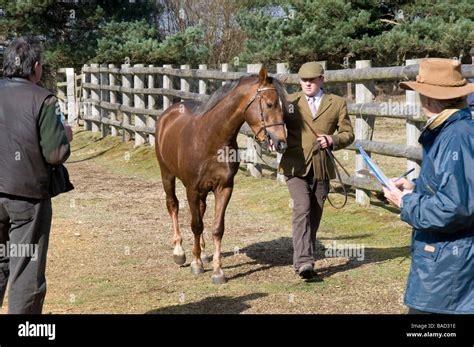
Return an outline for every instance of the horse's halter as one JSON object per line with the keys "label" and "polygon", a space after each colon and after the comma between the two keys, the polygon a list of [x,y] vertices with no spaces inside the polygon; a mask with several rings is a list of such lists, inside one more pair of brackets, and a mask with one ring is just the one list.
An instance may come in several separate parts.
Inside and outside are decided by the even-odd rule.
{"label": "horse's halter", "polygon": [[270,90],[275,90],[277,93],[277,89],[273,87],[264,87],[262,88],[257,88],[256,94],[254,95],[247,105],[244,110],[244,115],[251,105],[256,99],[259,101],[259,105],[261,122],[261,126],[260,128],[254,136],[254,139],[260,142],[259,138],[258,140],[258,136],[263,130],[265,138],[266,139],[271,138],[267,131],[267,128],[280,125],[285,125],[285,123],[283,122],[274,123],[270,124],[266,124],[265,121],[263,109],[261,100],[262,98],[260,94],[261,91]]}

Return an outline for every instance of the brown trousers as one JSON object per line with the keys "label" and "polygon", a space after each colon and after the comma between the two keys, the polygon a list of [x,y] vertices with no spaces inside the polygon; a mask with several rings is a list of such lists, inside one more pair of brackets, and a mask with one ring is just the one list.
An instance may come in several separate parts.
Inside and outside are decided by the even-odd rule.
{"label": "brown trousers", "polygon": [[319,227],[324,205],[329,189],[329,180],[318,180],[314,178],[313,170],[312,169],[306,177],[289,176],[285,176],[286,183],[293,203],[292,228],[293,244],[293,265],[296,272],[303,264],[310,264],[314,265],[314,258],[316,238],[316,233]]}

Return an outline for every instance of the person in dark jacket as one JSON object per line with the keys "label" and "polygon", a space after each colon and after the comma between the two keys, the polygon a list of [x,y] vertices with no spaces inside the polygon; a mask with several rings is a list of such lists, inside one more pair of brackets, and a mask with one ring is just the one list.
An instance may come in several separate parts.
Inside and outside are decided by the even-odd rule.
{"label": "person in dark jacket", "polygon": [[[6,289],[9,283],[8,302],[8,312],[14,314],[37,314],[41,313],[46,292],[45,268],[52,214],[51,197],[63,191],[52,190],[52,186],[63,187],[64,191],[72,189],[65,170],[61,165],[70,155],[71,128],[62,124],[58,105],[55,97],[48,91],[38,86],[42,73],[42,51],[40,42],[32,38],[18,38],[13,41],[5,51],[3,65],[4,79],[0,80],[0,306],[2,305]],[[63,173],[65,182],[56,182],[59,173]]]}
{"label": "person in dark jacket", "polygon": [[390,190],[384,188],[385,196],[392,204],[401,208],[400,218],[413,227],[411,254],[412,258],[404,302],[409,308],[409,313],[431,313],[474,314],[474,123],[467,104],[465,95],[474,92],[474,84],[469,83],[462,77],[460,62],[450,59],[430,58],[421,61],[418,75],[415,82],[403,82],[399,85],[405,89],[415,90],[419,93],[423,112],[429,119],[418,140],[423,148],[423,158],[419,176],[413,183],[406,179],[392,180],[393,185]]}

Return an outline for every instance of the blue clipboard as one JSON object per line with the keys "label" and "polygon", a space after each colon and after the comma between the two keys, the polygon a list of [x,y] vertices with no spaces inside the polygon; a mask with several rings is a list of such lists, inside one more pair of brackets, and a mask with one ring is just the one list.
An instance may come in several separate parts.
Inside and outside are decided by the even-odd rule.
{"label": "blue clipboard", "polygon": [[386,176],[372,160],[364,150],[359,143],[356,143],[356,145],[365,162],[374,175],[381,184],[389,190],[391,190],[389,180]]}

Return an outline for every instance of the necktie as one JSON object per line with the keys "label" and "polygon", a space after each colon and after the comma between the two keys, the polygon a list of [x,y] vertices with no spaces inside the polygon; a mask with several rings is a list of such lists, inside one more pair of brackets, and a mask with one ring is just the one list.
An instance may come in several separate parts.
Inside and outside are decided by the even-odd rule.
{"label": "necktie", "polygon": [[317,109],[316,111],[315,97],[309,97],[308,104],[309,102],[309,105],[313,118],[316,116]]}

